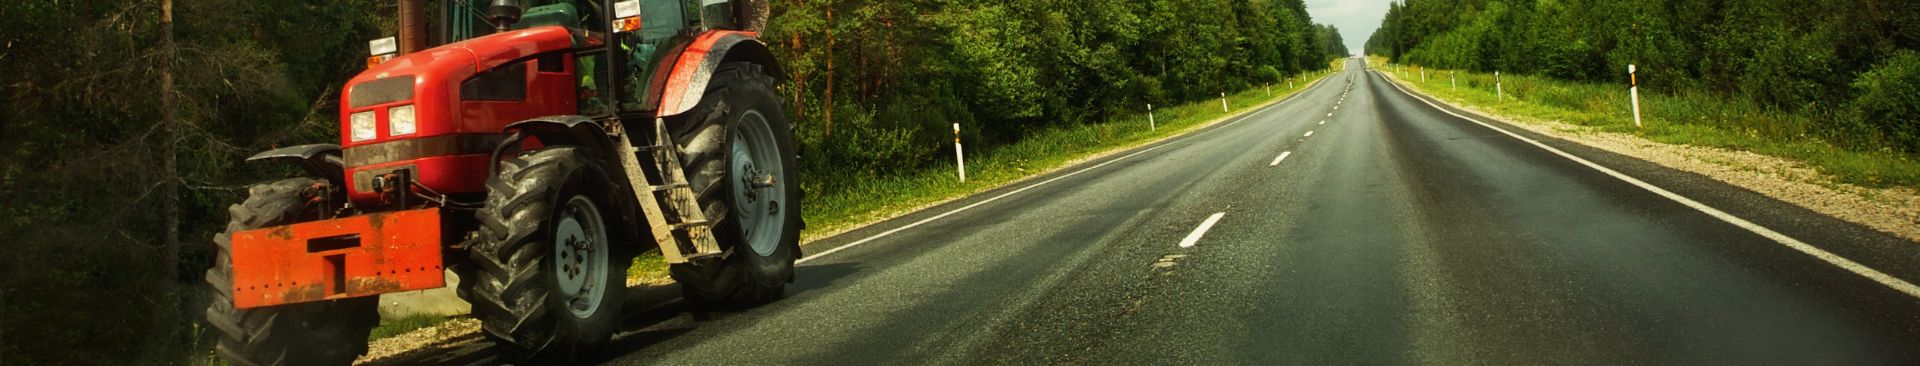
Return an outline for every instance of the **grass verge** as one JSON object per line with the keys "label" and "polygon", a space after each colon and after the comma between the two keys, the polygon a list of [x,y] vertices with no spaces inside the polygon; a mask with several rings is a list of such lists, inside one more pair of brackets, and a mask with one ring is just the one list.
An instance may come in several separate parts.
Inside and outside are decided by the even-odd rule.
{"label": "grass verge", "polygon": [[[1123,116],[1101,123],[1051,127],[1031,134],[1018,142],[1001,146],[967,146],[967,182],[960,182],[952,165],[926,167],[898,174],[873,177],[836,176],[808,178],[802,185],[808,194],[803,215],[808,227],[802,238],[803,244],[943,202],[984,191],[1111,152],[1183,134],[1229,116],[1245,113],[1283,99],[1307,87],[1317,80],[1339,70],[1343,60],[1332,61],[1333,69],[1299,75],[1266,87],[1256,87],[1226,96],[1229,111],[1222,111],[1220,99],[1213,99],[1153,110],[1154,126],[1149,126],[1147,113]],[[656,250],[640,255],[629,271],[630,282],[665,281],[666,265]]]}
{"label": "grass verge", "polygon": [[380,325],[373,329],[369,339],[375,340],[393,337],[419,329],[430,327],[449,321],[453,317],[433,315],[411,315],[393,319],[382,319]]}
{"label": "grass verge", "polygon": [[1150,128],[1146,113],[1124,116],[1102,123],[1051,127],[1029,135],[1020,141],[1003,146],[967,148],[967,182],[959,182],[953,165],[928,167],[895,175],[875,177],[811,177],[804,184],[809,197],[803,215],[809,227],[802,242],[808,242],[952,199],[983,191],[1106,153],[1181,134],[1226,116],[1243,113],[1291,95],[1333,71],[1325,71],[1300,75],[1272,86],[1271,92],[1258,87],[1232,94],[1227,97],[1231,112],[1223,112],[1218,98],[1153,111],[1157,127]]}
{"label": "grass verge", "polygon": [[1501,74],[1497,91],[1494,75],[1463,71],[1426,69],[1402,65],[1387,65],[1383,59],[1375,57],[1368,62],[1422,92],[1452,102],[1512,116],[1558,121],[1603,131],[1630,134],[1661,143],[1701,146],[1749,152],[1802,162],[1839,182],[1874,188],[1901,187],[1920,188],[1920,159],[1865,136],[1834,132],[1848,127],[1827,123],[1827,119],[1812,113],[1789,113],[1762,108],[1748,102],[1701,93],[1664,94],[1640,91],[1642,127],[1635,127],[1627,86],[1573,82],[1537,76]]}
{"label": "grass verge", "polygon": [[[1229,111],[1222,111],[1218,98],[1154,111],[1157,128],[1149,128],[1146,114],[1126,116],[1103,123],[1055,127],[1036,133],[1017,143],[995,147],[976,147],[980,152],[968,156],[968,182],[959,182],[952,167],[931,167],[877,179],[853,179],[829,177],[804,183],[809,194],[803,215],[809,226],[802,243],[809,242],[931,205],[986,190],[1060,168],[1096,156],[1183,134],[1229,116],[1245,113],[1288,97],[1338,69],[1341,63],[1336,61],[1333,70],[1300,75],[1267,88],[1256,88],[1228,95]],[[670,281],[665,260],[657,250],[649,250],[636,257],[626,274],[629,284],[658,284]],[[393,319],[383,319],[370,338],[375,340],[392,337],[441,324],[453,319],[445,316],[414,315]]]}
{"label": "grass verge", "polygon": [[636,257],[634,263],[628,268],[627,275],[629,285],[638,284],[650,284],[663,283],[669,280],[667,262],[657,249],[647,251]]}

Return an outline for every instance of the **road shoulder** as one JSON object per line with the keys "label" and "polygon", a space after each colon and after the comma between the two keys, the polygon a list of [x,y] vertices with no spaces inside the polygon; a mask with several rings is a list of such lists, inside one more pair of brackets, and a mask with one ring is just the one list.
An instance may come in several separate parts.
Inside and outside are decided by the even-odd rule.
{"label": "road shoulder", "polygon": [[1625,134],[1601,132],[1556,121],[1507,116],[1435,98],[1385,72],[1374,73],[1416,97],[1457,114],[1468,116],[1609,168],[1795,238],[1845,258],[1904,280],[1920,279],[1920,244],[1920,225],[1912,222],[1911,210],[1920,209],[1920,193],[1901,188],[1875,189],[1842,184],[1791,161],[1746,152],[1660,143]]}
{"label": "road shoulder", "polygon": [[[1021,178],[955,195],[928,204],[887,212],[877,219],[824,232],[804,234],[802,246],[808,256],[805,261],[887,231],[909,226],[915,222],[1027,187],[1040,182],[1100,166],[1104,163],[1146,150],[1165,145],[1251,117],[1306,94],[1341,72],[1336,71],[1322,75],[1300,89],[1214,119],[1186,126],[1178,132],[1164,136],[1087,154],[1062,163],[1050,169],[1040,170]],[[479,324],[470,317],[456,316],[452,321],[389,338],[371,341],[369,353],[355,361],[355,365],[409,364],[444,353],[473,348],[485,340],[478,338]],[[629,291],[670,286],[671,280],[638,282],[629,281]],[[652,304],[631,304],[645,308]]]}
{"label": "road shoulder", "polygon": [[1602,131],[1598,129],[1557,121],[1502,114],[1436,97],[1423,91],[1416,84],[1401,82],[1390,73],[1380,73],[1401,86],[1429,100],[1453,109],[1533,133],[1648,162],[1672,169],[1698,174],[1804,208],[1915,242],[1920,242],[1920,190],[1900,187],[1872,188],[1843,183],[1804,164],[1792,160],[1742,151],[1656,142],[1630,134]]}
{"label": "road shoulder", "polygon": [[926,204],[887,212],[872,220],[825,231],[804,233],[801,244],[806,253],[811,254],[832,250],[844,244],[910,223],[921,217],[930,217],[968,203],[975,202],[1040,181],[1087,168],[1111,159],[1156,146],[1160,146],[1219,127],[1231,121],[1237,121],[1262,112],[1280,104],[1293,100],[1340,73],[1336,71],[1319,77],[1298,90],[1208,121],[1187,126],[1184,130],[1165,136],[1087,154],[1067,161],[1049,169],[1038,170],[1021,178],[955,195]]}

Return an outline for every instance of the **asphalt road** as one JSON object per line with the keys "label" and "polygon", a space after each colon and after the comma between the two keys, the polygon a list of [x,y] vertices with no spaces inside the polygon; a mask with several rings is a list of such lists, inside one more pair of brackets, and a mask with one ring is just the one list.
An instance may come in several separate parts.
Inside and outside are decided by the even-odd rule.
{"label": "asphalt road", "polygon": [[[1493,364],[1920,364],[1920,299],[1896,287],[1920,279],[1920,245],[1820,215],[1702,177],[1494,124],[1490,127],[1445,113],[1355,64],[1292,99],[1218,126],[899,218],[812,244],[785,301],[741,312],[695,314],[678,301],[633,315],[606,362],[610,364]],[[1567,157],[1576,157],[1671,193],[1665,196]],[[1739,225],[1671,198],[1681,197],[1750,224]],[[1827,260],[1781,243],[1783,237],[1831,256]],[[654,293],[637,302],[672,298]]]}

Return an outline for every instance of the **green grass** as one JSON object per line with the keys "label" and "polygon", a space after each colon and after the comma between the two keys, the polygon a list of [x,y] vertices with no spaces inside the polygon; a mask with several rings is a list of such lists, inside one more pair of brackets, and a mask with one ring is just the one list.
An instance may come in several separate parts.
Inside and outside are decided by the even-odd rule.
{"label": "green grass", "polygon": [[369,339],[375,340],[398,336],[419,329],[435,326],[452,319],[452,317],[432,315],[412,315],[394,319],[383,319],[379,326],[373,329]]}
{"label": "green grass", "polygon": [[638,280],[646,283],[650,283],[662,281],[668,278],[667,273],[668,266],[662,254],[657,250],[650,250],[636,257],[633,264],[629,268],[627,272],[627,279]]}
{"label": "green grass", "polygon": [[[1861,129],[1814,113],[1791,113],[1771,110],[1734,98],[1725,98],[1704,93],[1664,94],[1641,89],[1642,128],[1634,125],[1627,85],[1580,83],[1535,76],[1502,74],[1500,79],[1505,98],[1496,95],[1493,75],[1454,70],[1458,85],[1449,84],[1448,70],[1427,69],[1424,83],[1417,68],[1405,67],[1407,73],[1394,75],[1422,92],[1456,104],[1468,105],[1504,115],[1558,121],[1604,131],[1633,134],[1656,142],[1711,147],[1745,151],[1802,162],[1840,182],[1875,188],[1896,187],[1920,188],[1920,159],[1877,140],[1871,133],[1850,133]],[[1369,64],[1384,65],[1382,59],[1372,58]]]}
{"label": "green grass", "polygon": [[[1290,88],[1285,81],[1273,84],[1270,96],[1267,89],[1257,87],[1227,96],[1230,112],[1222,112],[1218,98],[1153,111],[1157,128],[1149,129],[1146,113],[1121,117],[1103,123],[1053,127],[1030,134],[1024,140],[1008,145],[991,147],[970,145],[966,147],[968,181],[960,183],[953,165],[922,168],[899,174],[873,175],[809,176],[803,184],[807,194],[803,216],[808,226],[803,241],[813,240],[866,223],[894,216],[916,208],[986,190],[1106,152],[1181,134],[1213,120],[1285,98],[1334,71],[1326,71],[1294,76]],[[657,251],[650,251],[638,257],[628,273],[630,279],[666,279],[666,264]],[[1333,64],[1336,71],[1342,63],[1336,60]]]}
{"label": "green grass", "polygon": [[[1031,134],[1016,143],[996,147],[966,146],[967,182],[959,182],[953,165],[943,165],[913,170],[896,175],[810,177],[803,183],[808,194],[803,215],[808,225],[808,238],[816,238],[948,199],[986,190],[1026,177],[1061,167],[1068,163],[1104,152],[1179,134],[1231,113],[1222,112],[1218,98],[1153,111],[1158,129],[1150,130],[1145,113],[1120,117],[1103,123],[1051,127]],[[1285,82],[1273,84],[1271,96],[1260,87],[1228,95],[1233,114],[1243,112],[1252,107],[1284,98],[1328,73],[1318,72],[1294,77],[1292,88]]]}

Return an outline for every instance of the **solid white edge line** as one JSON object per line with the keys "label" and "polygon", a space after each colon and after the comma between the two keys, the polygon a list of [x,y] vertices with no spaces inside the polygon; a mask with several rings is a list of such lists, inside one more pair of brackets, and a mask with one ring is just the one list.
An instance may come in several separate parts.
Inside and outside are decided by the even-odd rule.
{"label": "solid white edge line", "polygon": [[1207,231],[1219,221],[1224,216],[1224,212],[1215,213],[1209,217],[1187,236],[1177,245],[1181,248],[1189,248],[1194,247]]}
{"label": "solid white edge line", "polygon": [[1849,271],[1916,298],[1920,298],[1920,287],[1882,272],[1813,246],[1794,238],[1720,210],[1595,163],[1471,117],[1455,113],[1416,95],[1389,80],[1390,85],[1412,98],[1420,101],[1439,111],[1505,134],[1633,185],[1689,207],[1736,226]]}
{"label": "solid white edge line", "polygon": [[1276,166],[1290,156],[1291,152],[1287,151],[1288,152],[1284,152],[1278,156],[1270,164],[1270,166]]}
{"label": "solid white edge line", "polygon": [[[840,246],[798,259],[794,264],[802,264],[841,251],[848,249],[947,217],[1010,196],[1041,186],[1130,158],[1135,156],[1180,142],[1193,135],[1188,135],[1175,137],[1162,144],[1106,161],[1102,163],[1075,171],[1021,188],[932,217],[918,221]],[[1225,127],[1247,119],[1254,115],[1263,113],[1297,98],[1326,79],[1320,79],[1288,97],[1257,110],[1248,112],[1237,120],[1219,126]]]}
{"label": "solid white edge line", "polygon": [[796,264],[802,263],[876,240],[909,229],[937,220],[1029,190],[1063,179],[1070,177],[1164,147],[1170,144],[1162,144],[1123,156],[1092,166],[1043,181],[996,196],[938,215],[883,232],[879,234],[796,260]]}

